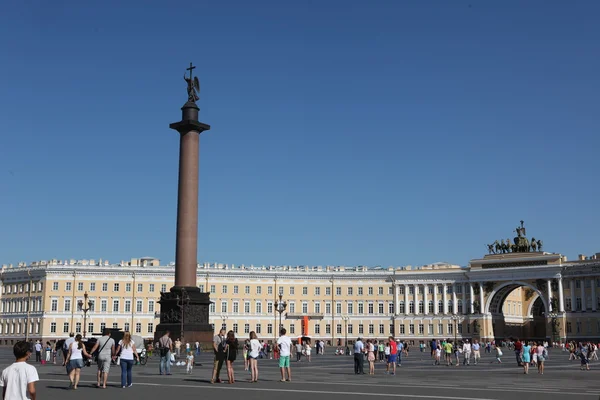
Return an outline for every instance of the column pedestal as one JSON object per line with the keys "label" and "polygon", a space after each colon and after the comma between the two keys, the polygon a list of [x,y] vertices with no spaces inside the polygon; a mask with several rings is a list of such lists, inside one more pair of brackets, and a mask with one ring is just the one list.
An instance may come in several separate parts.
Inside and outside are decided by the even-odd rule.
{"label": "column pedestal", "polygon": [[180,338],[182,342],[196,343],[196,341],[202,343],[211,343],[214,333],[213,327],[209,323],[209,307],[211,303],[208,293],[202,293],[197,287],[174,287],[168,292],[163,292],[159,301],[161,313],[160,314],[160,321],[155,330],[155,340],[158,340],[167,330],[171,332],[171,338],[175,339]]}

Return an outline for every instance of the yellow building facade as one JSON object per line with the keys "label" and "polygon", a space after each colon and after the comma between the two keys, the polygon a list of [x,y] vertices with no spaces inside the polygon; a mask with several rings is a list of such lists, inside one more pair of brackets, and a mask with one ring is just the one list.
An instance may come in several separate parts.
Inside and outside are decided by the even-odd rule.
{"label": "yellow building facade", "polygon": [[[600,261],[595,258],[569,262],[560,254],[538,252],[491,255],[471,261],[467,267],[440,263],[418,267],[398,267],[380,268],[329,266],[237,266],[222,264],[198,264],[197,283],[201,290],[211,293],[210,322],[216,329],[223,326],[243,337],[253,330],[264,340],[273,340],[280,322],[293,337],[303,335],[322,339],[335,344],[359,337],[385,338],[390,335],[418,343],[433,338],[466,337],[490,340],[513,336],[554,340],[600,337],[600,316],[598,312],[600,289]],[[24,338],[44,341],[64,338],[71,332],[97,334],[105,327],[127,330],[146,338],[152,338],[160,316],[160,292],[169,290],[174,285],[174,265],[161,266],[157,259],[142,258],[116,264],[92,260],[49,260],[1,267],[0,344],[9,345]],[[80,307],[86,293],[91,309],[85,313]],[[285,310],[281,309],[280,302],[286,302]]]}

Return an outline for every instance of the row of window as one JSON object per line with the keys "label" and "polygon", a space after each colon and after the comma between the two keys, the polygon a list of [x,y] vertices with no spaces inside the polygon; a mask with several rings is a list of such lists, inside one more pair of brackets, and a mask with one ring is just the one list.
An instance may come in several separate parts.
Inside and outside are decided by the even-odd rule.
{"label": "row of window", "polygon": [[[574,333],[578,334],[582,334],[584,333],[582,329],[583,327],[583,322],[581,321],[576,321],[575,324],[576,332]],[[593,322],[590,320],[584,322],[586,322],[586,334],[592,334],[592,330]],[[566,325],[566,330],[567,334],[569,334],[573,333],[572,330],[572,322],[567,322]],[[600,333],[600,320],[596,320],[596,333]]]}
{"label": "row of window", "polygon": [[[2,294],[21,293],[29,293],[29,283],[21,283],[23,284],[2,285]],[[33,282],[31,288],[31,292],[43,292],[43,282]]]}
{"label": "row of window", "polygon": [[[121,287],[121,283],[112,283],[112,292],[119,292]],[[90,282],[88,287],[88,291],[92,292],[96,292],[96,282]],[[125,292],[132,292],[132,283],[124,283]],[[77,291],[84,292],[84,282],[77,282]],[[65,291],[70,292],[72,289],[72,282],[65,282]],[[102,283],[101,288],[101,292],[108,292],[109,284],[107,283]],[[143,292],[144,284],[138,283],[136,288],[138,293]],[[53,282],[52,289],[54,291],[59,291],[59,282]],[[148,284],[148,288],[149,292],[155,292],[155,284]],[[161,284],[161,292],[167,292],[167,284]]]}
{"label": "row of window", "polygon": [[[366,325],[362,324],[358,324],[355,333],[354,324],[346,324],[346,332],[344,333],[342,324],[336,324],[336,334],[341,335],[345,334],[350,335],[358,334],[359,335],[376,335],[395,335],[395,328],[394,324],[388,324],[386,332],[386,324],[378,324],[380,325],[370,324]],[[434,324],[399,324],[399,335],[425,335],[425,328],[427,325],[427,335],[434,335]],[[448,324],[437,323],[437,335],[453,335],[455,326],[459,334],[463,333],[463,323],[446,323]],[[309,336],[312,334],[317,335],[321,335],[321,324],[314,324],[313,329],[313,333],[309,332]],[[296,334],[296,323],[289,323],[288,331],[290,335]],[[243,334],[249,334],[251,327],[249,323],[243,324]],[[262,324],[257,323],[254,330],[258,335],[262,334]],[[325,329],[324,333],[328,335],[331,334],[331,324],[325,324]],[[235,323],[232,326],[232,330],[237,334],[241,333],[239,330],[239,324]],[[266,334],[273,334],[273,324],[267,324],[267,329]],[[471,324],[464,324],[466,328],[467,333],[471,333]],[[222,329],[228,330],[227,324],[221,324]],[[477,331],[472,332],[477,334]]]}
{"label": "row of window", "polygon": [[[112,301],[112,312],[118,313],[121,309],[121,301],[116,299]],[[64,299],[62,312],[71,312],[71,299]],[[143,307],[144,301],[142,300],[136,300],[136,306],[135,311],[139,313],[145,312]],[[147,313],[155,313],[155,300],[148,300]],[[128,313],[132,311],[132,304],[131,300],[125,300],[123,312]],[[108,312],[108,300],[100,300],[100,312]],[[51,312],[58,312],[58,299],[51,299]],[[93,300],[89,300],[89,311],[92,312],[96,311],[95,306],[96,301],[92,299]],[[77,311],[81,311],[81,307],[77,303]]]}
{"label": "row of window", "polygon": [[[319,297],[322,293],[321,287],[313,287],[313,294]],[[309,287],[304,285],[301,289],[301,295],[309,295]],[[255,294],[260,295],[264,292],[262,286],[255,286]],[[375,287],[367,287],[367,295],[375,295]],[[227,285],[221,285],[221,294],[227,294],[229,290]],[[240,286],[236,285],[233,285],[233,294],[240,294]],[[288,295],[295,295],[295,291],[296,287],[290,286],[288,289]],[[357,295],[360,296],[364,295],[364,287],[357,287]],[[384,287],[381,286],[377,288],[377,295],[384,295]],[[244,286],[244,294],[251,294],[251,286]],[[210,285],[210,294],[216,294],[216,285]],[[273,295],[273,286],[267,286],[267,295]],[[324,292],[326,296],[331,296],[331,287],[326,287]],[[347,295],[353,295],[354,291],[354,287],[347,287]],[[336,295],[342,295],[342,287],[336,287]],[[278,289],[279,294],[284,295],[284,287],[281,285]],[[388,294],[393,295],[393,288],[388,286]],[[204,290],[204,285],[202,284],[198,286],[203,293]]]}
{"label": "row of window", "polygon": [[[581,297],[575,297],[575,307],[573,307],[572,301],[571,297],[564,298],[565,311],[584,311],[584,305]],[[592,310],[593,308],[592,297],[587,297],[585,304],[585,310]],[[600,297],[597,297],[596,309],[600,311]]]}
{"label": "row of window", "polygon": [[[0,324],[0,334],[20,334],[25,333],[26,323],[13,322],[11,323],[8,322],[4,324]],[[103,331],[106,327],[106,323],[102,322],[99,327],[99,331],[95,332],[95,324],[91,321],[88,325],[86,333],[98,333]],[[40,334],[40,322],[30,322],[29,334]],[[154,323],[147,323],[146,329],[146,333],[154,333]],[[69,322],[64,322],[62,333],[70,333],[70,326]],[[78,321],[75,325],[75,333],[82,333],[82,323]],[[142,323],[135,323],[135,333],[142,334]],[[50,327],[51,333],[57,333],[57,322],[51,322]],[[130,331],[130,324],[125,322],[123,329],[125,331]],[[116,329],[119,327],[117,323],[113,323],[112,328]]]}

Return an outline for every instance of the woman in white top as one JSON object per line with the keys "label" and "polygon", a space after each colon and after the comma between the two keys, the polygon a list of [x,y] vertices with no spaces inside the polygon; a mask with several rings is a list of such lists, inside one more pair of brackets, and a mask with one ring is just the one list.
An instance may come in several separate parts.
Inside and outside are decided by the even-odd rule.
{"label": "woman in white top", "polygon": [[311,346],[310,341],[307,340],[304,346],[305,346],[304,353],[305,351],[305,356],[308,362],[311,362]]}
{"label": "woman in white top", "polygon": [[134,356],[139,363],[139,356],[136,350],[135,343],[132,341],[130,332],[125,332],[123,339],[119,342],[116,351],[118,355],[120,350],[120,359],[119,363],[121,367],[121,382],[122,388],[131,387],[132,385],[132,368],[134,361]]}
{"label": "woman in white top", "polygon": [[69,370],[70,387],[76,391],[79,381],[80,377],[80,369],[84,367],[84,362],[83,357],[92,358],[87,352],[83,343],[81,334],[76,334],[75,341],[70,344],[67,357],[63,365],[68,365],[67,369]]}
{"label": "woman in white top", "polygon": [[258,375],[257,360],[259,356],[261,345],[257,338],[256,334],[253,330],[250,334],[250,347],[248,357],[250,363],[251,377],[251,381],[249,382],[255,383],[258,379]]}

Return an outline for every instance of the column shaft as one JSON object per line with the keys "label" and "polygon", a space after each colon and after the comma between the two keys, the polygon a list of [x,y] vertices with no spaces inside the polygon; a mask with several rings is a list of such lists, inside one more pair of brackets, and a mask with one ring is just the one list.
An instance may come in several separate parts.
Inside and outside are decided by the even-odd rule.
{"label": "column shaft", "polygon": [[551,280],[549,278],[547,281],[547,296],[548,308],[548,312],[552,312],[553,311],[551,302],[552,296]]}
{"label": "column shaft", "polygon": [[563,290],[562,277],[558,279],[558,283],[559,307],[559,311],[560,313],[564,313],[565,312],[564,303],[564,295]]}
{"label": "column shaft", "polygon": [[447,296],[447,285],[445,282],[443,285],[443,307],[443,312],[444,314],[448,314],[449,310],[448,311]]}
{"label": "column shaft", "polygon": [[190,131],[180,135],[179,185],[178,190],[177,225],[176,231],[175,286],[184,287],[196,287],[197,259],[198,225],[199,156],[199,131]]}
{"label": "column shaft", "polygon": [[423,296],[424,310],[424,315],[428,315],[428,285],[426,284],[423,285],[424,292]]}

